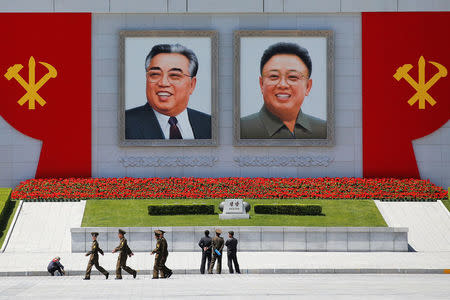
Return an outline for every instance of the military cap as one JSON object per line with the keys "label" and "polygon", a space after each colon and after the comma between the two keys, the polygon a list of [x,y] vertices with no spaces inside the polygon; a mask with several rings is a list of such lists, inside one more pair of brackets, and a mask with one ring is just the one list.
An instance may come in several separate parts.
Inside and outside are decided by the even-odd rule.
{"label": "military cap", "polygon": [[165,232],[164,230],[160,230],[160,231],[163,235]]}
{"label": "military cap", "polygon": [[162,231],[160,230],[154,230],[155,235],[159,235],[158,236],[162,234]]}
{"label": "military cap", "polygon": [[91,235],[96,237],[100,234],[98,232],[91,232]]}
{"label": "military cap", "polygon": [[125,235],[126,233],[124,230],[120,229],[118,231],[119,234]]}
{"label": "military cap", "polygon": [[215,232],[219,234],[222,234],[222,230],[220,229],[216,229]]}

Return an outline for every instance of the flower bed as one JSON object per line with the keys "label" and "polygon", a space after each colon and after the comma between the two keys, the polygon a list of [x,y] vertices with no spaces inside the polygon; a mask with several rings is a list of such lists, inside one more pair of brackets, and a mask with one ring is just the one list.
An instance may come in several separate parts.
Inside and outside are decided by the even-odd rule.
{"label": "flower bed", "polygon": [[427,180],[413,179],[394,179],[390,178],[378,179],[348,178],[219,178],[190,178],[79,178],[57,179],[31,179],[23,182],[13,190],[11,197],[15,200],[42,201],[61,201],[87,199],[122,199],[177,198],[270,198],[327,199],[366,199],[430,201],[447,198],[447,192]]}

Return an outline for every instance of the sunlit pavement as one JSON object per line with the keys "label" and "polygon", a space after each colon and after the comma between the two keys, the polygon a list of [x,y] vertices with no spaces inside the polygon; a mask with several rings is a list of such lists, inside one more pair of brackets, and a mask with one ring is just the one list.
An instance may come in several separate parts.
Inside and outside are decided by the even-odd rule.
{"label": "sunlit pavement", "polygon": [[174,275],[169,279],[152,280],[149,275],[139,276],[135,279],[125,274],[123,280],[115,280],[113,275],[108,281],[102,276],[93,276],[90,281],[84,281],[81,276],[59,277],[30,276],[26,277],[6,277],[0,278],[0,299],[144,299],[149,298],[168,299],[179,298],[186,299],[215,298],[232,299],[378,299],[447,299],[450,294],[450,275],[420,274],[403,274],[381,275],[370,274],[348,275],[344,274],[278,275],[249,275],[228,274],[224,275]]}

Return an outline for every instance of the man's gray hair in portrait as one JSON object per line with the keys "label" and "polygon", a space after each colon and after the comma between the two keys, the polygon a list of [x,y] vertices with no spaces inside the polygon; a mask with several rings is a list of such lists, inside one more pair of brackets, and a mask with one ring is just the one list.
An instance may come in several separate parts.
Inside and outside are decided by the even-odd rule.
{"label": "man's gray hair in portrait", "polygon": [[161,44],[155,45],[147,56],[145,62],[145,69],[147,70],[150,64],[151,59],[157,55],[163,53],[177,53],[182,55],[186,57],[189,61],[189,72],[191,77],[195,77],[197,73],[198,69],[198,61],[197,57],[194,52],[190,49],[182,45],[177,43],[178,44]]}

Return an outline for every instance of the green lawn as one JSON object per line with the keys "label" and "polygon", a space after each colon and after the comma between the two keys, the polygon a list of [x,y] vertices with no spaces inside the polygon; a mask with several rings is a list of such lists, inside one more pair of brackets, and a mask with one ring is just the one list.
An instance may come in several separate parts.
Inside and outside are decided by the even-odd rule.
{"label": "green lawn", "polygon": [[450,211],[450,200],[442,200],[442,203],[446,206],[449,211]]}
{"label": "green lawn", "polygon": [[12,201],[8,201],[11,189],[7,188],[0,188],[0,210],[1,214],[0,223],[0,248],[1,248],[5,239],[11,223],[14,217],[15,212],[20,202]]}
{"label": "green lawn", "polygon": [[[151,204],[214,204],[216,208],[216,213],[220,213],[218,206],[222,199],[150,199],[148,200],[87,200],[82,226],[87,227],[94,227],[98,226],[105,227],[174,226],[296,226],[337,226],[374,227],[387,226],[383,218],[372,200],[300,200],[290,199],[281,200],[277,199],[271,200],[263,199],[247,200],[252,206],[250,213],[251,218],[243,220],[219,220],[219,215],[194,215],[172,216],[149,216],[147,206]],[[254,213],[253,204],[284,204],[314,204],[322,206],[322,216],[298,216],[276,215],[262,215]]]}

